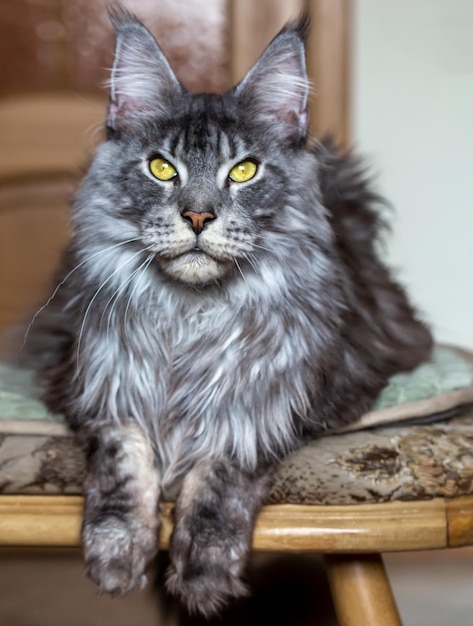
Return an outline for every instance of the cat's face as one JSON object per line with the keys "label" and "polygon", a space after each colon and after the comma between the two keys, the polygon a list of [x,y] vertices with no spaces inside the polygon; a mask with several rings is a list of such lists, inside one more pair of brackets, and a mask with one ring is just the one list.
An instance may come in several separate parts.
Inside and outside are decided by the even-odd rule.
{"label": "cat's face", "polygon": [[276,39],[241,84],[223,95],[192,95],[180,85],[155,41],[143,26],[126,15],[114,20],[117,31],[117,49],[111,81],[111,97],[108,120],[109,138],[99,151],[97,193],[103,193],[105,187],[114,198],[113,211],[108,213],[127,225],[127,233],[136,233],[165,275],[188,284],[201,285],[217,281],[231,271],[241,271],[240,263],[254,264],[258,251],[264,249],[265,233],[269,224],[280,220],[305,138],[307,123],[307,82],[305,76],[302,34],[289,30]]}

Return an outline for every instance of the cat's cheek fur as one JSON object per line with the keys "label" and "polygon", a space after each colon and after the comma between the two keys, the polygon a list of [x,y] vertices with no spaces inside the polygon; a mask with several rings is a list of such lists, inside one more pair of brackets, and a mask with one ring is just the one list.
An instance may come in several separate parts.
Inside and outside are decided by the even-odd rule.
{"label": "cat's cheek fur", "polygon": [[184,254],[193,248],[196,242],[196,237],[189,226],[184,221],[180,215],[178,208],[174,205],[169,205],[165,207],[161,207],[159,214],[154,217],[151,224],[146,224],[143,229],[141,236],[144,244],[153,252],[165,259],[176,258]]}

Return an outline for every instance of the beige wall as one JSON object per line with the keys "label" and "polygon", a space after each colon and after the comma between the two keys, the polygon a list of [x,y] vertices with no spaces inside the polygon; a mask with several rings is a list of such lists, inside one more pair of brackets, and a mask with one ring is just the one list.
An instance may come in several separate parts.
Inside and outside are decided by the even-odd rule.
{"label": "beige wall", "polygon": [[368,156],[374,171],[380,172],[379,187],[394,205],[393,234],[389,239],[389,259],[432,324],[438,340],[463,343],[473,349],[473,0],[354,0],[354,29],[353,132],[355,143]]}

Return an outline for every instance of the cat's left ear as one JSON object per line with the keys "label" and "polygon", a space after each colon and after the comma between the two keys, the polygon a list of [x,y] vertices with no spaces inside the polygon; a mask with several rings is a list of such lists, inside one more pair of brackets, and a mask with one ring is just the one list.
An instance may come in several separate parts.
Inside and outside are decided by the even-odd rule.
{"label": "cat's left ear", "polygon": [[114,130],[123,125],[128,125],[135,120],[149,116],[155,116],[172,110],[172,96],[185,90],[176,77],[163,53],[152,35],[132,14],[121,8],[109,10],[110,19],[116,31],[116,42],[114,63],[109,81],[110,96],[107,120],[107,127]]}
{"label": "cat's left ear", "polygon": [[277,124],[284,135],[300,139],[307,134],[308,124],[308,105],[309,83],[306,70],[305,51],[305,42],[309,27],[309,21],[307,15],[302,15],[296,22],[288,24],[272,41],[246,76],[235,88],[233,93],[239,97],[240,106],[262,120]]}

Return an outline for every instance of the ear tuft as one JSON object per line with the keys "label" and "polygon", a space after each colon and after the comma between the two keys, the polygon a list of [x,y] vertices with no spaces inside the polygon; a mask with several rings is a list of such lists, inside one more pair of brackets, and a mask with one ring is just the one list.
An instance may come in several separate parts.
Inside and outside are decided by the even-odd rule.
{"label": "ear tuft", "polygon": [[310,30],[311,26],[311,20],[309,12],[305,10],[300,13],[299,16],[285,25],[280,34],[285,31],[290,31],[295,33],[303,43],[305,47]]}
{"label": "ear tuft", "polygon": [[109,128],[113,129],[136,118],[164,114],[171,106],[174,93],[182,93],[183,88],[175,76],[169,64],[153,36],[134,15],[122,7],[109,9],[110,19],[116,31],[116,39],[115,56],[111,74],[108,84],[110,89],[110,100],[107,123]]}
{"label": "ear tuft", "polygon": [[126,22],[133,23],[139,23],[139,21],[133,13],[120,4],[116,4],[107,8],[108,15],[111,22],[116,31],[122,28]]}
{"label": "ear tuft", "polygon": [[304,12],[297,20],[286,25],[272,41],[242,81],[236,87],[234,92],[239,98],[242,106],[246,107],[262,120],[276,125],[285,135],[299,138],[306,135],[308,126],[308,102],[309,84],[306,71],[305,52],[305,43],[309,28],[309,17]]}

